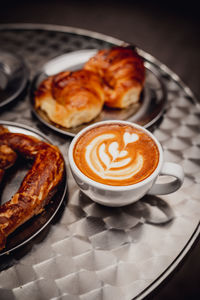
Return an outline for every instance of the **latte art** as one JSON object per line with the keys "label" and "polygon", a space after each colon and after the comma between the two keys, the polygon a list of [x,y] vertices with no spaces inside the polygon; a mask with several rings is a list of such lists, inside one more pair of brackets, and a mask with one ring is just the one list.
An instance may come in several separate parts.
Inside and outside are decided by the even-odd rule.
{"label": "latte art", "polygon": [[81,136],[77,142],[74,149],[74,159],[79,169],[88,177],[98,182],[110,185],[128,185],[136,183],[148,177],[155,169],[158,163],[159,156],[157,147],[154,141],[146,134],[142,131],[131,126],[119,124],[107,124],[92,129]]}
{"label": "latte art", "polygon": [[122,180],[130,178],[134,175],[140,171],[143,165],[143,159],[142,155],[138,153],[133,159],[133,157],[126,148],[128,143],[133,143],[139,138],[135,133],[133,140],[131,134],[128,140],[125,132],[123,137],[125,142],[123,148],[119,151],[119,142],[113,140],[118,138],[113,134],[106,134],[106,133],[102,135],[95,138],[90,142],[86,148],[85,154],[85,158],[90,168],[95,174],[103,179],[118,180]]}

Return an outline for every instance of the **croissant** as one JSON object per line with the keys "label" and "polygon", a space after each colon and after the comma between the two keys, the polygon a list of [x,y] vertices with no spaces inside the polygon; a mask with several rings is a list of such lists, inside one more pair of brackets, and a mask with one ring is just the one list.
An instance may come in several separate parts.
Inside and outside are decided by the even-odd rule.
{"label": "croissant", "polygon": [[25,158],[33,159],[34,161],[32,167],[28,172],[23,180],[19,189],[10,200],[0,206],[0,250],[5,247],[7,237],[17,228],[32,217],[42,212],[45,205],[47,205],[55,193],[64,176],[64,160],[58,148],[54,146],[39,140],[33,137],[18,133],[7,132],[0,127],[0,170],[1,176],[0,180],[2,180],[5,170],[12,165],[13,165],[18,155],[21,155]]}
{"label": "croissant", "polygon": [[97,74],[101,77],[104,83],[105,105],[115,108],[124,108],[130,105],[130,104],[138,102],[140,97],[140,94],[143,88],[145,76],[145,71],[143,59],[138,54],[133,48],[129,47],[113,47],[115,48],[101,50],[87,62],[84,67],[85,70],[88,70]]}
{"label": "croissant", "polygon": [[66,71],[50,77],[42,82],[35,94],[35,105],[36,109],[39,108],[46,112],[50,120],[64,127],[68,128],[77,126],[83,123],[88,122],[95,118],[101,111],[104,103],[104,92],[102,82],[98,75],[86,70],[73,71],[75,72]]}

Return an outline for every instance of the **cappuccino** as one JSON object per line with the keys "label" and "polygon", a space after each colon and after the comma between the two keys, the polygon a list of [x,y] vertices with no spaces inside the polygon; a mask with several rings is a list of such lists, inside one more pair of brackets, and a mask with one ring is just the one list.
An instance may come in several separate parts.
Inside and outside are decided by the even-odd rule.
{"label": "cappuccino", "polygon": [[121,123],[116,123],[112,123],[100,125],[84,132],[78,139],[74,147],[73,153],[73,157],[76,165],[82,173],[94,181],[108,185],[115,186],[125,186],[134,184],[144,180],[152,174],[158,165],[159,159],[159,151],[157,146],[153,139],[146,133],[140,129],[130,125]]}

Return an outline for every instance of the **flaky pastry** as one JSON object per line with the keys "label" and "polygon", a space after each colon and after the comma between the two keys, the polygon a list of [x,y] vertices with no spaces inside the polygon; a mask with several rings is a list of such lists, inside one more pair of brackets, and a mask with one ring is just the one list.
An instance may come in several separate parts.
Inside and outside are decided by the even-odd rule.
{"label": "flaky pastry", "polygon": [[143,88],[145,76],[145,71],[144,64],[143,60],[133,48],[129,47],[116,47],[114,48],[101,50],[86,63],[84,67],[85,70],[88,70],[97,74],[101,77],[104,83],[105,101],[105,105],[115,108],[124,108],[129,106],[130,104],[138,102],[140,97],[140,94]]}
{"label": "flaky pastry", "polygon": [[74,127],[92,120],[101,112],[104,101],[104,92],[101,80],[98,74],[85,70],[78,70],[80,71],[69,72],[71,71],[62,72],[54,76],[49,77],[41,83],[35,94],[35,107],[40,108],[47,113],[50,120],[66,128]]}

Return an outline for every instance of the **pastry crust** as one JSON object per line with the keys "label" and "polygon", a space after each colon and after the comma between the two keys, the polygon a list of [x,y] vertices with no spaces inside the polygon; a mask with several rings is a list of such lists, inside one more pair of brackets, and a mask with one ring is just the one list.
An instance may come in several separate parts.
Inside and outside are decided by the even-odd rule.
{"label": "pastry crust", "polygon": [[74,127],[92,120],[101,112],[104,102],[104,92],[102,82],[98,75],[86,70],[80,70],[72,72],[67,71],[48,78],[41,83],[35,95],[35,105],[36,109],[39,108],[46,112],[51,121],[55,122],[55,123],[67,128]]}
{"label": "pastry crust", "polygon": [[105,101],[105,105],[115,108],[124,108],[129,106],[130,104],[138,102],[140,97],[140,94],[143,88],[145,76],[145,71],[144,64],[143,60],[133,48],[129,47],[116,47],[114,48],[101,50],[85,64],[84,69],[95,73],[99,75],[102,79],[104,83]]}
{"label": "pastry crust", "polygon": [[73,72],[67,71],[59,73],[44,80],[40,85],[35,94],[35,108],[45,111],[51,121],[66,128],[75,127],[83,123],[89,122],[97,116],[101,111],[104,104],[113,108],[127,108],[130,104],[139,102],[141,92],[144,86],[145,72],[144,64],[143,60],[133,48],[129,47],[116,47],[114,48],[101,50],[84,65],[83,69]]}
{"label": "pastry crust", "polygon": [[[32,167],[28,172],[23,180],[19,189],[12,199],[0,206],[0,249],[4,248],[6,243],[6,239],[8,235],[25,222],[35,215],[39,214],[43,209],[44,206],[48,203],[55,193],[64,176],[64,160],[58,148],[52,145],[48,144],[33,137],[18,133],[4,132],[0,127],[0,147],[6,147],[26,158],[30,158],[34,160]],[[2,164],[2,171],[3,173],[7,165]]]}

